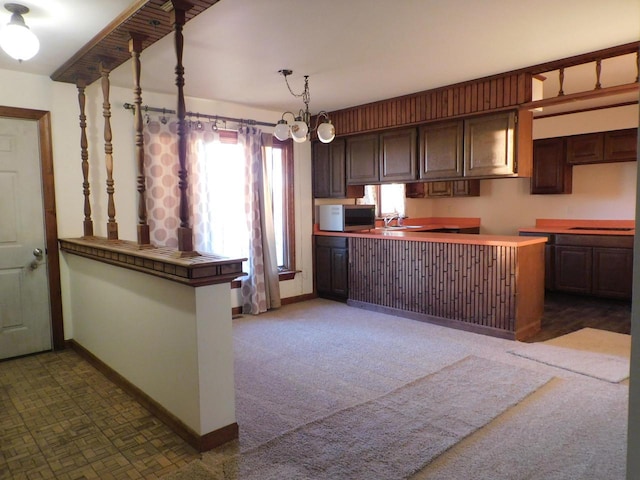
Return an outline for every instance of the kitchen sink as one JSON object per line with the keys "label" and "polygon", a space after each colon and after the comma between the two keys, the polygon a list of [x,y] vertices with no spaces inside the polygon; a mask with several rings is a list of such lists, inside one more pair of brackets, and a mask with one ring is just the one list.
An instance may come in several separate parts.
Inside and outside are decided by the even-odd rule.
{"label": "kitchen sink", "polygon": [[609,231],[632,231],[633,229],[634,228],[620,227],[572,227],[568,229],[571,230],[588,230]]}
{"label": "kitchen sink", "polygon": [[412,229],[417,229],[424,228],[423,226],[415,225],[398,225],[394,226],[392,225],[393,226],[382,227],[385,229],[393,230]]}

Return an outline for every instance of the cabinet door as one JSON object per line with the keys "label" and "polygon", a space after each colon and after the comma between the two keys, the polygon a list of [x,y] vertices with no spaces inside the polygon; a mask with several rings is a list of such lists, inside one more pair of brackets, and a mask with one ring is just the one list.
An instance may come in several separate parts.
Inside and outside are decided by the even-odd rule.
{"label": "cabinet door", "polygon": [[424,198],[427,192],[426,193],[427,188],[425,183],[417,182],[409,183],[405,184],[405,198]]}
{"label": "cabinet door", "polygon": [[599,163],[603,161],[604,153],[604,136],[602,132],[589,134],[575,135],[567,137],[567,163],[573,165],[580,164]]}
{"label": "cabinet door", "polygon": [[331,196],[331,177],[330,154],[330,144],[326,144],[319,142],[314,142],[313,147],[312,167],[313,185],[313,196],[316,198],[327,198]]}
{"label": "cabinet door", "polygon": [[629,129],[605,132],[604,137],[604,162],[612,162],[633,161],[637,160],[637,139],[638,129]]}
{"label": "cabinet door", "polygon": [[462,154],[463,146],[463,121],[455,121],[420,127],[419,133],[419,178],[424,179],[451,178],[463,176]]}
{"label": "cabinet door", "polygon": [[631,299],[632,289],[633,250],[624,248],[603,248],[593,247],[593,294],[599,296],[613,298]]}
{"label": "cabinet door", "polygon": [[464,177],[485,177],[515,175],[515,150],[514,146],[515,134],[515,112],[507,112],[499,114],[485,116],[465,120],[464,125]]}
{"label": "cabinet door", "polygon": [[347,184],[358,185],[377,183],[380,181],[379,170],[379,146],[377,134],[367,134],[347,138],[346,143]]}
{"label": "cabinet door", "polygon": [[427,197],[448,197],[452,196],[452,182],[442,181],[438,182],[427,182]]}
{"label": "cabinet door", "polygon": [[532,194],[570,194],[572,190],[572,167],[566,163],[565,139],[561,137],[536,140],[533,144],[533,173],[530,190]]}
{"label": "cabinet door", "polygon": [[590,294],[592,286],[592,247],[567,246],[555,246],[555,290],[583,294]]}
{"label": "cabinet door", "polygon": [[480,180],[459,180],[452,182],[452,195],[455,197],[465,197],[480,196]]}
{"label": "cabinet door", "polygon": [[345,143],[345,139],[334,139],[334,141],[329,144],[330,148],[329,163],[330,161],[330,188],[329,193],[331,198],[344,198],[346,195],[346,184]]}
{"label": "cabinet door", "polygon": [[345,139],[336,139],[331,144],[326,144],[319,142],[314,142],[313,147],[312,167],[313,183],[313,192],[314,198],[343,198],[347,197],[345,171],[346,171],[345,158]]}
{"label": "cabinet door", "polygon": [[331,272],[332,276],[331,280],[332,286],[331,291],[334,296],[347,298],[348,294],[348,249],[342,248],[333,248],[331,252]]}
{"label": "cabinet door", "polygon": [[316,263],[315,268],[316,289],[319,294],[330,294],[332,290],[331,271],[331,247],[316,245],[315,256]]}
{"label": "cabinet door", "polygon": [[415,128],[398,130],[382,133],[379,138],[380,148],[380,180],[383,182],[397,182],[412,181],[416,180],[417,163],[416,146],[417,133]]}

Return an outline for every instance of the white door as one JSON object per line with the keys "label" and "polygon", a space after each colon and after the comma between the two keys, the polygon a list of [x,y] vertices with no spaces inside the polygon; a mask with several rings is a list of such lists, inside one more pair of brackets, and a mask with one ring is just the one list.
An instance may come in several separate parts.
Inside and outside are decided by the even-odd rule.
{"label": "white door", "polygon": [[39,144],[38,122],[31,120],[0,118],[0,359],[33,353],[51,349],[51,325],[47,270],[46,261],[42,187]]}

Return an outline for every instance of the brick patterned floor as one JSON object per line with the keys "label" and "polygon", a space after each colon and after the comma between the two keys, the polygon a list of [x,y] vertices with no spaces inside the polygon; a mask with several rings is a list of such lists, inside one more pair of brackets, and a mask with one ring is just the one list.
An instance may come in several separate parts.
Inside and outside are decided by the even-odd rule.
{"label": "brick patterned floor", "polygon": [[60,352],[52,352],[0,362],[0,479],[156,479],[200,457],[197,452],[133,399],[70,349]]}

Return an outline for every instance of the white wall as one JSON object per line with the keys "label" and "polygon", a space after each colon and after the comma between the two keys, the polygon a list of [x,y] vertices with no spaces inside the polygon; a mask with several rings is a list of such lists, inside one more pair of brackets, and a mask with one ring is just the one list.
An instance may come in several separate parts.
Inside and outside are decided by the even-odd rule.
{"label": "white wall", "polygon": [[[0,70],[0,105],[51,111],[58,233],[60,238],[82,236],[83,204],[78,97],[75,85],[53,82],[48,77]],[[133,94],[130,89],[112,86],[110,93],[113,145],[116,217],[120,239],[136,240],[137,204],[135,150],[132,112],[121,107],[125,103],[133,103]],[[311,151],[309,143],[294,146],[295,167],[295,246],[296,268],[300,271],[293,280],[281,282],[281,293],[284,299],[313,292],[312,256],[311,243],[312,234],[311,205]],[[104,122],[102,116],[102,94],[99,81],[86,88],[87,133],[89,146],[90,179],[92,216],[96,235],[106,236],[106,174],[104,162]],[[276,123],[282,112],[272,112],[218,101],[186,98],[187,110],[210,114],[252,119]],[[66,338],[73,338],[73,323],[69,300],[69,281],[67,265],[61,258],[61,277]],[[143,104],[176,109],[176,96],[143,91]],[[232,306],[240,305],[236,292],[231,292]],[[131,68],[128,64],[120,68]]]}
{"label": "white wall", "polygon": [[[429,199],[407,199],[407,214],[411,217],[443,216],[448,217],[481,217],[481,233],[500,234],[517,234],[517,228],[534,226],[536,218],[607,219],[635,219],[635,208],[637,162],[583,165],[573,167],[573,193],[569,195],[530,195],[530,179],[505,179],[481,180],[480,197]],[[638,127],[638,106],[636,105],[543,119],[534,121],[534,139],[575,134]]]}

